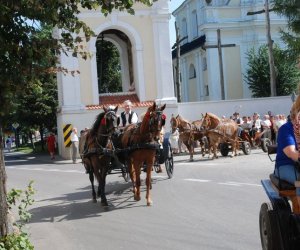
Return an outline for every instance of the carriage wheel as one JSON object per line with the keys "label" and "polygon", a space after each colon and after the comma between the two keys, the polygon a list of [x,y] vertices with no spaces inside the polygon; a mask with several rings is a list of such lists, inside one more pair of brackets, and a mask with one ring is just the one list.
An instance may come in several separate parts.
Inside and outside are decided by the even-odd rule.
{"label": "carriage wheel", "polygon": [[249,155],[251,152],[251,146],[249,142],[248,141],[244,141],[243,143],[242,141],[242,151],[243,151],[245,155]]}
{"label": "carriage wheel", "polygon": [[129,182],[130,178],[129,171],[127,163],[126,164],[125,162],[124,167],[121,168],[122,176],[124,178],[125,182]]}
{"label": "carriage wheel", "polygon": [[221,143],[220,145],[220,149],[221,155],[225,157],[228,156],[229,152],[229,147],[227,143]]}
{"label": "carriage wheel", "polygon": [[261,206],[259,217],[260,236],[261,240],[262,248],[264,250],[279,250],[281,249],[280,240],[280,234],[278,225],[277,216],[273,210],[270,203],[263,203]]}
{"label": "carriage wheel", "polygon": [[299,249],[300,239],[300,219],[298,215],[291,214],[289,218],[289,220],[288,225],[286,230],[287,230],[288,248],[288,249],[293,250]]}
{"label": "carriage wheel", "polygon": [[261,147],[263,151],[263,152],[267,152],[268,150],[268,146],[272,144],[270,139],[266,138],[262,138],[264,139],[261,139]]}
{"label": "carriage wheel", "polygon": [[170,144],[168,144],[168,152],[166,152],[166,158],[165,163],[166,171],[168,175],[169,179],[171,179],[173,175],[174,163],[173,158],[173,154]]}

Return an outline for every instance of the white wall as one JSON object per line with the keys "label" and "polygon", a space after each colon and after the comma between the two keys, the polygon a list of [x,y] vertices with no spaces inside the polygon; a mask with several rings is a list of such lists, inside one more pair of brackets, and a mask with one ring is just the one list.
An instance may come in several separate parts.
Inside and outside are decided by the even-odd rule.
{"label": "white wall", "polygon": [[292,104],[291,96],[285,96],[283,97],[270,97],[266,98],[246,99],[235,100],[215,101],[196,102],[186,103],[178,103],[178,114],[191,121],[200,119],[202,113],[204,114],[207,112],[213,113],[221,118],[224,114],[228,118],[235,112],[240,113],[240,116],[246,115],[247,116],[252,116],[254,112],[258,112],[261,116],[271,110],[273,114],[281,114],[288,115]]}

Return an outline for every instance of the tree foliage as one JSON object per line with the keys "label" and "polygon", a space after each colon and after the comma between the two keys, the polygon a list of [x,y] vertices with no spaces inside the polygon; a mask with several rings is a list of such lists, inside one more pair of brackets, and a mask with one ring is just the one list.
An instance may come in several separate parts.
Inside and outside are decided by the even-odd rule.
{"label": "tree foliage", "polygon": [[[149,5],[153,4],[151,0],[1,0],[0,6],[0,90],[0,161],[0,237],[4,236],[8,234],[7,225],[7,204],[5,201],[5,188],[6,178],[3,155],[2,127],[4,123],[5,115],[10,114],[15,100],[24,94],[28,97],[27,101],[23,100],[26,105],[30,104],[28,100],[36,101],[36,106],[40,106],[47,111],[48,109],[45,105],[47,98],[41,89],[43,87],[48,88],[51,75],[48,80],[46,75],[55,73],[59,70],[69,73],[67,69],[57,68],[57,57],[60,53],[71,54],[75,57],[79,55],[86,59],[87,53],[82,48],[81,42],[84,40],[88,41],[93,34],[92,30],[83,22],[77,17],[81,9],[94,9],[98,8],[104,15],[108,15],[113,9],[117,9],[121,11],[126,10],[130,13],[134,14],[133,7],[134,2],[140,2]],[[54,36],[41,32],[43,27],[48,27],[51,31],[56,28],[60,30]],[[39,99],[43,95],[44,100]],[[29,93],[31,89],[34,93]],[[40,96],[35,98],[35,95]],[[25,109],[28,107],[21,107]]]}
{"label": "tree foliage", "polygon": [[120,92],[122,91],[121,78],[121,72],[120,57],[119,52],[114,44],[108,41],[103,40],[102,42],[101,40],[96,43],[97,51],[97,67],[98,77],[99,93],[109,93]]}
{"label": "tree foliage", "polygon": [[[253,97],[266,97],[270,96],[270,75],[268,55],[268,49],[265,45],[260,47],[256,52],[254,48],[247,52],[248,62],[248,68],[244,77],[246,82],[249,86],[249,88],[252,92]],[[275,46],[273,50],[274,57],[274,61],[276,66],[276,91],[278,96],[290,95],[296,89],[300,79],[300,72],[297,66],[296,61],[294,57],[290,57],[286,51],[279,48],[280,47]]]}
{"label": "tree foliage", "polygon": [[274,11],[283,16],[287,17],[289,30],[288,32],[283,32],[282,30],[282,37],[284,41],[288,44],[289,49],[289,53],[298,57],[300,56],[300,1],[298,0],[273,0],[274,7]]}

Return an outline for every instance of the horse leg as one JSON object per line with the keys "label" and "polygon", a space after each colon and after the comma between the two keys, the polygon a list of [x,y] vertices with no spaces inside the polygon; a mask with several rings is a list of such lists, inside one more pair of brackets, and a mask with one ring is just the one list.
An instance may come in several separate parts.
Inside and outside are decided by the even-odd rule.
{"label": "horse leg", "polygon": [[[141,178],[140,180],[141,168],[141,164],[142,166],[143,162],[135,162],[134,165],[135,175],[136,183],[134,195],[134,199],[135,201],[139,201],[141,199],[140,194]],[[152,167],[151,166],[150,171],[152,171]],[[147,172],[148,170],[148,165],[147,167]]]}
{"label": "horse leg", "polygon": [[187,147],[190,154],[190,160],[188,161],[192,162],[193,160],[193,146],[192,146],[188,143],[187,142],[186,147]]}
{"label": "horse leg", "polygon": [[131,178],[132,186],[132,191],[135,196],[136,190],[136,177],[135,168],[134,168],[132,160],[130,159],[128,162],[128,166],[130,178]]}
{"label": "horse leg", "polygon": [[146,185],[146,196],[147,206],[151,206],[153,202],[152,202],[150,193],[151,185],[151,173],[152,173],[151,169],[154,163],[153,159],[152,161],[148,161],[147,164],[147,168]]}
{"label": "horse leg", "polygon": [[92,192],[93,202],[95,203],[97,202],[95,189],[94,184],[94,175],[93,171],[89,171],[89,177],[91,184],[92,188]]}
{"label": "horse leg", "polygon": [[101,198],[101,205],[104,206],[108,206],[108,204],[105,192],[106,179],[107,173],[107,169],[105,168],[103,168],[101,173],[100,174],[100,180],[99,185],[101,192],[100,194]]}

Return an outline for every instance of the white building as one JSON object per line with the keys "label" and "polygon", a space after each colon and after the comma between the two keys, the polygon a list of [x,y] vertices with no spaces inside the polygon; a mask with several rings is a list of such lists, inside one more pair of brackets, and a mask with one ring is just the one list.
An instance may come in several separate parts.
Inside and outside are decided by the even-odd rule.
{"label": "white building", "polygon": [[[86,60],[60,54],[60,60],[61,66],[69,70],[80,71],[76,75],[57,73],[59,105],[57,116],[57,136],[60,155],[67,159],[71,158],[70,147],[66,146],[70,139],[69,135],[72,127],[77,127],[78,131],[91,126],[95,118],[102,110],[103,106],[112,105],[118,105],[121,112],[123,100],[130,99],[134,104],[134,109],[140,116],[154,100],[159,104],[168,104],[165,113],[168,119],[174,114],[180,114],[184,117],[191,120],[199,119],[202,113],[209,111],[219,115],[228,115],[236,111],[242,111],[249,115],[254,110],[262,113],[272,109],[275,104],[280,101],[278,112],[285,113],[289,110],[290,102],[289,97],[266,100],[262,99],[255,101],[248,99],[220,102],[214,100],[220,100],[218,54],[217,49],[202,50],[201,45],[216,45],[216,30],[220,27],[222,36],[222,43],[235,43],[236,47],[223,49],[226,99],[235,99],[249,97],[250,93],[242,80],[242,74],[246,68],[245,53],[251,46],[265,43],[265,20],[263,15],[251,16],[246,15],[247,11],[260,10],[263,6],[262,1],[229,1],[213,0],[209,5],[199,0],[186,0],[174,13],[181,28],[181,33],[188,36],[187,42],[183,47],[190,49],[193,44],[193,50],[187,50],[183,53],[181,61],[183,82],[185,82],[183,91],[185,103],[178,104],[175,96],[172,69],[172,62],[169,33],[169,0],[157,0],[151,8],[138,3],[134,5],[135,15],[131,15],[125,12],[114,11],[106,17],[99,11],[83,11],[78,17],[88,24],[97,36],[82,45],[92,56]],[[96,45],[100,38],[115,45],[120,55],[122,89],[121,93],[100,93],[96,55],[100,53]],[[272,15],[273,38],[275,42],[279,37],[278,33],[273,32],[285,23]],[[166,130],[170,127],[167,121]]]}
{"label": "white building", "polygon": [[[206,101],[242,99],[251,97],[251,92],[248,87],[243,78],[245,74],[247,66],[247,58],[246,53],[251,48],[257,48],[263,44],[267,44],[266,31],[266,21],[265,14],[247,15],[247,13],[262,10],[264,9],[265,0],[186,0],[173,12],[181,38],[188,36],[181,44],[181,52],[180,63],[182,86],[182,102]],[[281,44],[279,30],[286,27],[286,21],[273,12],[270,12],[271,30],[272,39],[276,44]],[[221,44],[231,46],[222,48],[222,58],[223,68],[219,67],[219,55],[218,48],[207,48],[218,44],[217,30],[220,29]],[[222,98],[221,69],[223,69],[224,80],[224,98]],[[176,62],[176,51],[173,51],[173,72],[175,72]]]}
{"label": "white building", "polygon": [[[85,60],[78,58],[61,54],[60,59],[61,66],[70,70],[78,71],[81,73],[74,76],[68,74],[58,73],[58,77],[59,107],[57,116],[58,120],[58,139],[60,154],[66,158],[70,158],[70,148],[68,147],[70,128],[77,127],[78,131],[91,126],[97,114],[101,113],[103,105],[118,105],[122,104],[124,100],[129,99],[134,103],[136,112],[141,113],[154,101],[161,103],[167,103],[169,107],[168,112],[172,112],[172,107],[176,108],[176,99],[174,94],[172,68],[172,61],[170,52],[169,29],[169,21],[170,17],[169,6],[169,0],[159,0],[150,7],[137,3],[134,5],[135,15],[131,15],[126,12],[114,11],[106,17],[102,14],[100,9],[96,11],[92,10],[86,10],[79,14],[79,18],[85,22],[98,35],[82,45],[91,54],[91,58]],[[118,93],[99,93],[99,87],[96,54],[101,52],[97,51],[96,42],[100,39],[106,40],[114,44],[118,50],[120,56],[122,87],[122,92]],[[119,111],[123,111],[121,106]]]}

